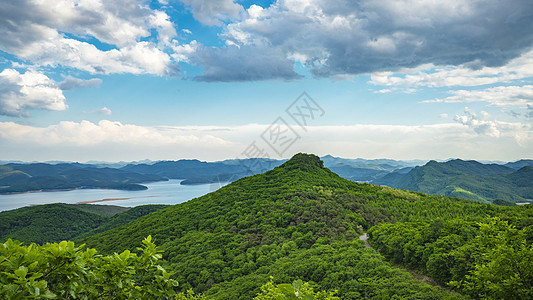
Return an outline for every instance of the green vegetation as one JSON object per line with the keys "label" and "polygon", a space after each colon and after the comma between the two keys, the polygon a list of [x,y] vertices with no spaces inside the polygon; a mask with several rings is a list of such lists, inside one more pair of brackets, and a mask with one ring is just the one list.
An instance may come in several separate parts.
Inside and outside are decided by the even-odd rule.
{"label": "green vegetation", "polygon": [[98,168],[88,165],[84,165],[73,163],[67,163],[54,165],[41,163],[36,163],[32,164],[11,164],[4,166],[0,166],[0,194],[18,193],[34,191],[71,190],[69,189],[88,188],[115,189],[124,190],[143,190],[148,188],[138,183],[166,180],[166,178],[157,175],[149,174],[141,174],[110,168]]}
{"label": "green vegetation", "polygon": [[179,205],[173,206],[138,219],[126,225],[88,238],[84,241],[106,253],[134,247],[143,235],[152,234],[162,248],[170,269],[175,271],[182,291],[190,289],[216,299],[251,299],[260,291],[261,287],[272,275],[278,283],[285,283],[300,279],[308,282],[315,290],[338,291],[338,298],[355,299],[367,297],[388,298],[421,298],[428,295],[436,299],[463,297],[417,281],[408,273],[388,264],[379,253],[372,249],[366,249],[358,237],[364,230],[383,222],[420,222],[442,218],[447,219],[481,220],[487,216],[499,217],[514,223],[532,217],[533,211],[523,207],[504,207],[406,191],[347,181],[325,168],[317,157],[300,154],[272,171],[242,179],[215,192]]}
{"label": "green vegetation", "polygon": [[531,299],[533,295],[533,248],[531,241],[533,230],[531,223],[531,218],[520,220],[518,228],[498,218],[489,218],[481,222],[466,221],[461,219],[455,219],[445,220],[437,219],[430,222],[399,222],[395,224],[382,223],[370,229],[369,234],[372,245],[387,257],[397,263],[401,263],[411,268],[418,269],[427,274],[441,284],[456,288],[475,298],[492,299]]}
{"label": "green vegetation", "polygon": [[[138,246],[138,242],[150,234],[163,251],[163,266],[175,274],[170,278],[180,283],[171,290],[179,293],[177,299],[278,299],[360,299],[510,299],[529,299],[533,294],[533,257],[531,244],[533,240],[533,206],[502,206],[441,196],[435,196],[345,180],[324,167],[322,162],[314,155],[298,154],[282,165],[266,173],[243,178],[210,194],[139,217],[128,223],[97,234],[84,236],[83,241],[102,253],[112,255]],[[390,261],[430,276],[445,287],[433,286],[417,280],[407,271],[393,265]],[[373,247],[368,249],[358,237],[367,230]]]}
{"label": "green vegetation", "polygon": [[123,207],[102,205],[73,205],[56,203],[52,204],[32,206],[8,211],[0,212],[0,241],[5,241],[9,238],[14,239],[28,243],[34,242],[39,244],[43,244],[47,242],[58,242],[64,240],[75,240],[88,235],[123,225],[137,218],[166,207],[165,205],[153,205],[139,206],[131,209]]}
{"label": "green vegetation", "polygon": [[[416,167],[406,174],[391,173],[373,181],[372,183],[403,189],[432,194],[463,198],[480,202],[492,202],[497,199],[512,202],[523,202],[533,198],[533,167],[527,165],[517,170],[502,165],[490,164],[484,164],[474,161],[465,161],[457,159],[442,163],[431,161],[421,167]],[[514,166],[519,164],[511,164]]]}
{"label": "green vegetation", "polygon": [[173,274],[167,272],[159,263],[162,256],[149,235],[143,242],[143,247],[136,249],[141,253],[137,254],[127,250],[119,254],[100,256],[95,249],[83,249],[83,245],[78,247],[72,242],[48,243],[42,246],[34,245],[24,246],[19,242],[10,240],[0,245],[0,296],[5,299],[173,299],[175,292],[173,288],[179,283],[169,277]]}

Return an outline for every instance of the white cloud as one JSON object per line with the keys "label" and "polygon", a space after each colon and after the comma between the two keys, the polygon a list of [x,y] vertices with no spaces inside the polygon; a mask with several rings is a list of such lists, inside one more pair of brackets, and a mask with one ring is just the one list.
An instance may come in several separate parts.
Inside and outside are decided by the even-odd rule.
{"label": "white cloud", "polygon": [[[170,126],[148,127],[104,120],[96,123],[86,121],[78,122],[64,122],[46,127],[36,127],[16,124],[11,122],[0,123],[0,143],[6,147],[0,147],[0,156],[6,159],[37,160],[46,160],[55,159],[84,161],[93,159],[104,160],[119,160],[196,158],[208,160],[218,160],[242,156],[242,152],[253,142],[270,154],[273,159],[278,157],[260,137],[269,124],[252,124],[240,126],[196,126],[174,127]],[[302,138],[283,155],[287,158],[298,152],[315,153],[321,155],[329,154],[346,157],[411,159],[415,158],[426,159],[457,157],[468,159],[511,160],[533,156],[532,126],[526,124],[494,122],[498,135],[496,136],[489,131],[483,133],[482,123],[475,124],[467,119],[472,125],[465,125],[457,123],[448,123],[429,125],[382,125],[360,124],[345,126],[309,126],[307,132],[301,134]],[[483,122],[473,112],[465,117]],[[480,126],[477,132],[469,126]],[[33,150],[39,148],[38,154]]]}
{"label": "white cloud", "polygon": [[[172,64],[169,55],[163,51],[163,47],[169,46],[176,35],[174,25],[165,12],[150,9],[139,0],[129,1],[125,0],[115,1],[87,0],[74,1],[60,0],[48,0],[36,2],[28,0],[20,1],[0,6],[0,31],[4,34],[0,35],[0,49],[38,65],[49,66],[66,66],[94,73],[148,73],[160,75],[176,75],[177,66]],[[116,46],[116,49],[104,51],[85,41],[86,37],[93,37],[101,42]],[[157,42],[140,41],[141,38],[157,39]],[[151,36],[152,28],[157,32],[157,36]]]}
{"label": "white cloud", "polygon": [[489,88],[481,90],[452,90],[448,92],[453,95],[445,98],[422,101],[425,103],[441,102],[448,103],[488,102],[490,106],[506,107],[510,107],[508,106],[525,108],[529,105],[533,105],[533,85],[526,85],[522,86],[501,86]]}
{"label": "white cloud", "polygon": [[504,66],[496,67],[489,67],[485,66],[478,69],[473,69],[464,64],[456,67],[451,66],[443,67],[437,67],[432,64],[425,65],[415,68],[398,70],[398,72],[379,72],[371,74],[371,78],[370,83],[375,85],[390,86],[416,86],[439,87],[466,86],[478,86],[523,79],[533,76],[533,49],[512,60]]}
{"label": "white cloud", "polygon": [[112,113],[112,112],[109,108],[105,107],[104,107],[100,109],[99,108],[98,112],[103,115],[111,115]]}
{"label": "white cloud", "polygon": [[192,12],[195,19],[206,25],[215,25],[219,26],[223,24],[223,20],[224,21],[235,19],[244,11],[243,7],[239,4],[233,2],[233,0],[219,0],[215,1],[211,0],[181,0],[184,4],[188,5],[192,8]]}
{"label": "white cloud", "polygon": [[454,118],[455,121],[461,124],[473,129],[476,133],[493,137],[500,137],[501,132],[500,129],[504,123],[498,122],[497,121],[485,120],[489,117],[488,113],[484,112],[481,113],[481,117],[478,117],[476,113],[466,107],[465,108],[465,115],[460,116],[456,115]]}
{"label": "white cloud", "polygon": [[14,116],[28,115],[27,110],[36,109],[53,110],[58,111],[67,109],[66,100],[61,89],[55,83],[55,82],[43,74],[35,71],[28,71],[21,73],[13,69],[5,69],[0,74],[0,114]]}
{"label": "white cloud", "polygon": [[102,80],[98,78],[94,78],[86,80],[81,79],[70,76],[67,76],[64,80],[58,83],[59,88],[62,90],[71,90],[77,88],[90,88],[98,86],[102,83]]}

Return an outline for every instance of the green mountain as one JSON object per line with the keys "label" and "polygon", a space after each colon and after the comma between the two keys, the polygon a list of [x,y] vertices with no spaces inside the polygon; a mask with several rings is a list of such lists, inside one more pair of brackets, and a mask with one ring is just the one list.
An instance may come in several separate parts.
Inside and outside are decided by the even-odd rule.
{"label": "green mountain", "polygon": [[[466,222],[464,235],[458,235],[457,241],[467,245],[479,235],[479,229],[467,227],[491,217],[503,218],[521,227],[532,225],[524,221],[533,218],[533,211],[524,207],[504,207],[439,196],[433,196],[345,180],[324,167],[322,161],[314,155],[297,154],[289,161],[263,174],[243,178],[210,194],[154,212],[125,225],[84,239],[88,245],[106,253],[135,248],[144,237],[150,235],[164,251],[163,255],[180,284],[180,290],[193,289],[215,299],[251,299],[259,292],[259,288],[273,276],[277,282],[292,282],[297,279],[308,281],[318,290],[337,290],[341,299],[462,299],[462,296],[416,280],[410,273],[391,265],[375,249],[367,248],[358,237],[366,230],[380,224],[438,222],[427,235],[429,245],[438,242],[440,238],[447,239],[450,232],[437,230],[444,219],[454,224],[451,220],[462,220]],[[385,228],[379,231],[379,245],[393,250],[404,244],[387,244]],[[432,264],[438,271],[445,263],[453,266],[463,266],[460,259],[452,261],[444,260]],[[399,248],[397,253],[403,257],[419,250]],[[445,284],[451,277],[441,276],[440,283]],[[473,263],[482,254],[471,254]],[[427,256],[438,255],[427,249]],[[472,270],[473,266],[468,264],[466,271]],[[420,261],[416,266],[425,267]]]}
{"label": "green mountain", "polygon": [[63,163],[54,165],[42,163],[33,163],[29,164],[9,164],[5,166],[0,166],[0,194],[19,193],[23,192],[36,191],[65,190],[81,188],[98,188],[128,190],[142,190],[147,188],[139,183],[167,180],[166,178],[157,175],[149,174],[142,174],[111,168],[97,168],[93,166],[74,163]]}
{"label": "green mountain", "polygon": [[529,159],[523,159],[521,160],[520,160],[513,162],[506,163],[505,166],[512,168],[516,170],[523,168],[521,167],[529,166],[533,166],[533,160]]}
{"label": "green mountain", "polygon": [[130,208],[117,206],[84,204],[74,205],[57,203],[25,207],[8,211],[0,212],[0,241],[3,242],[9,238],[14,239],[28,243],[34,242],[40,244],[51,242],[57,242],[65,240],[73,240],[119,226],[123,225],[135,219],[167,206],[165,205],[149,205]]}
{"label": "green mountain", "polygon": [[533,198],[533,177],[528,170],[532,167],[525,167],[517,171],[509,167],[495,164],[483,164],[476,161],[465,161],[457,159],[446,162],[431,161],[423,166],[414,168],[406,174],[392,173],[372,181],[372,183],[402,189],[432,194],[456,197],[482,202],[492,202],[498,199],[513,202],[523,202]]}

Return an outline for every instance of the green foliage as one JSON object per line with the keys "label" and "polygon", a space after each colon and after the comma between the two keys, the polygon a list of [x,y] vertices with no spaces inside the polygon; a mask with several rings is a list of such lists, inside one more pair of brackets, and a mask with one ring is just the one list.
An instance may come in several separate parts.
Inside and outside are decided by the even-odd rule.
{"label": "green foliage", "polygon": [[300,280],[296,280],[291,284],[281,284],[275,285],[273,282],[273,277],[270,277],[270,281],[261,287],[261,293],[254,298],[254,300],[280,300],[284,299],[293,300],[301,299],[314,300],[340,300],[339,297],[334,296],[336,292],[325,292],[327,291],[314,292],[310,286],[309,288],[309,283],[305,283]]}
{"label": "green foliage", "polygon": [[[414,269],[419,269],[445,284],[451,281],[461,282],[459,290],[477,298],[482,296],[474,278],[476,265],[489,265],[500,253],[490,254],[497,240],[476,238],[483,233],[481,225],[495,217],[516,227],[528,246],[533,238],[533,207],[507,207],[468,201],[352,182],[341,178],[324,167],[317,157],[300,154],[283,165],[263,174],[244,178],[202,197],[143,216],[127,224],[86,238],[85,242],[103,253],[110,254],[133,248],[140,239],[151,234],[164,251],[165,267],[174,272],[182,297],[211,297],[215,299],[251,299],[261,293],[261,288],[271,275],[278,280],[277,284],[298,281],[307,282],[306,287],[327,293],[338,291],[335,295],[342,299],[464,299],[468,297],[417,281],[411,274],[388,263],[385,258]],[[372,246],[381,252],[368,248],[357,238],[364,230],[368,230]],[[522,255],[528,255],[527,248],[509,247]],[[501,229],[499,234],[504,241],[515,235],[505,235]],[[275,290],[279,287],[271,282],[268,290]],[[290,287],[282,285],[287,292]],[[525,286],[524,281],[515,281]]]}
{"label": "green foliage", "polygon": [[65,241],[41,246],[34,244],[25,247],[19,242],[10,240],[0,245],[0,296],[4,299],[66,299],[70,298],[77,299],[172,299],[175,294],[174,288],[178,285],[177,281],[171,278],[172,274],[166,271],[158,262],[161,258],[160,252],[148,236],[143,242],[143,248],[138,248],[140,255],[126,250],[120,254],[116,253],[106,256],[100,256],[95,249],[83,249],[84,245],[76,247],[74,243]]}
{"label": "green foliage", "polygon": [[8,211],[0,212],[0,242],[6,241],[9,238],[18,240],[27,243],[34,243],[43,244],[47,242],[58,242],[64,240],[75,240],[96,233],[123,225],[142,216],[166,207],[165,205],[152,205],[140,206],[133,208],[127,208],[115,206],[101,205],[72,205],[55,203],[57,204],[50,204],[26,207]]}
{"label": "green foliage", "polygon": [[73,239],[78,235],[95,228],[104,223],[107,218],[96,214],[84,211],[70,205],[56,203],[58,204],[51,204],[26,207],[10,211],[0,212],[0,242],[5,241],[9,238],[16,239],[27,243],[34,242],[41,244],[48,242],[58,242],[62,240],[69,240]]}
{"label": "green foliage", "polygon": [[401,263],[409,267],[420,269],[442,284],[446,284],[472,296],[476,298],[493,299],[530,299],[533,295],[533,249],[531,243],[526,242],[528,227],[518,229],[508,223],[498,218],[489,218],[481,222],[467,221],[459,219],[446,220],[437,220],[430,222],[401,222],[394,224],[381,224],[372,228],[369,232],[373,246],[396,263]]}
{"label": "green foliage", "polygon": [[480,223],[480,235],[476,236],[474,243],[489,251],[483,251],[479,261],[471,272],[460,282],[454,281],[449,284],[461,288],[467,293],[473,296],[490,299],[533,299],[533,246],[527,243],[525,232],[517,229],[507,223],[498,219],[494,219],[487,223]]}
{"label": "green foliage", "polygon": [[271,275],[285,283],[300,279],[306,281],[318,290],[338,290],[342,299],[357,299],[364,296],[416,298],[428,293],[439,299],[449,297],[448,293],[418,282],[409,274],[387,264],[382,256],[374,251],[365,249],[358,237],[363,230],[384,221],[428,219],[446,215],[455,216],[467,216],[490,212],[499,215],[503,208],[440,197],[351,182],[322,167],[318,158],[311,156],[298,156],[296,161],[291,161],[264,174],[247,177],[205,196],[161,210],[120,227],[86,238],[85,243],[107,253],[131,248],[142,235],[152,234],[165,251],[164,257],[175,272],[182,292],[191,289],[217,299],[252,299]]}

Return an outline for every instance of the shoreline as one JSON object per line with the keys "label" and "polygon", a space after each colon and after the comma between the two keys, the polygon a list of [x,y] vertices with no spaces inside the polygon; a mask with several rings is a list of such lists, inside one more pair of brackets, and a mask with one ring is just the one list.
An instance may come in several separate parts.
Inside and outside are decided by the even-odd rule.
{"label": "shoreline", "polygon": [[[108,188],[102,187],[90,187],[82,186],[80,187],[71,188],[63,189],[45,189],[35,190],[16,192],[3,192],[5,193],[0,192],[0,196],[3,195],[13,195],[30,193],[51,192],[72,191],[74,190],[89,189],[114,190],[123,191],[142,191],[147,189],[136,189],[132,190],[126,189]],[[151,181],[144,182],[140,183],[136,183],[134,184],[140,185],[145,187],[147,187],[143,185],[146,184],[158,182],[165,182],[169,181],[167,178],[167,180]]]}
{"label": "shoreline", "polygon": [[83,202],[72,203],[73,205],[86,204],[91,204],[110,201],[115,201],[128,200],[142,198],[152,198],[159,197],[161,196],[157,196],[151,195],[153,196],[135,197],[117,198],[109,198],[97,200],[81,201]]}

